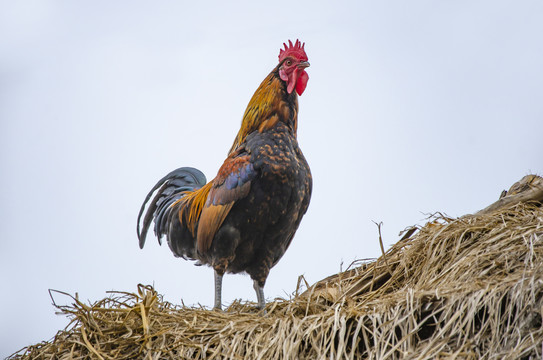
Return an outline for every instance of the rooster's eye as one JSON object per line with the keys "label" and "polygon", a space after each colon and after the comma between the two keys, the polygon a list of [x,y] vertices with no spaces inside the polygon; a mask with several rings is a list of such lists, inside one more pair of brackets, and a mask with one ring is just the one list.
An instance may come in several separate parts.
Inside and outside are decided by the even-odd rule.
{"label": "rooster's eye", "polygon": [[288,66],[291,66],[292,65],[292,61],[290,60],[286,60],[285,64]]}

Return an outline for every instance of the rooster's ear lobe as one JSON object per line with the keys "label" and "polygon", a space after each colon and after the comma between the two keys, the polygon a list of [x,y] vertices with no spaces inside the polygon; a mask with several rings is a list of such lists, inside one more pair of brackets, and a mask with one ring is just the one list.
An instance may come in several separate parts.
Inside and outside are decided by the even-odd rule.
{"label": "rooster's ear lobe", "polygon": [[284,81],[288,81],[288,76],[284,70],[285,69],[281,68],[279,70],[279,74],[280,78]]}

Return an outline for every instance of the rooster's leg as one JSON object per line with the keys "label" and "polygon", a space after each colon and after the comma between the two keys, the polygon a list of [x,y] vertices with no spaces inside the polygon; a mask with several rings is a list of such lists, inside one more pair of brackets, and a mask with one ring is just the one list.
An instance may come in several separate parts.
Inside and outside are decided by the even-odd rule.
{"label": "rooster's leg", "polygon": [[221,273],[216,270],[214,272],[215,292],[215,300],[214,309],[221,310],[222,310],[221,298],[222,288],[222,283],[223,273]]}
{"label": "rooster's leg", "polygon": [[259,285],[258,281],[254,280],[253,282],[253,286],[256,292],[258,305],[257,304],[258,309],[264,309],[265,307],[265,301],[263,288],[264,287]]}

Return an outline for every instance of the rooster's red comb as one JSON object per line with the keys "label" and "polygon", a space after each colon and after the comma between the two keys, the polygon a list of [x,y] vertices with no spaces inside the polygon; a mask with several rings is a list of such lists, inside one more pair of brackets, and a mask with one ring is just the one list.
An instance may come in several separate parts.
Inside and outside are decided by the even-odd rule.
{"label": "rooster's red comb", "polygon": [[297,39],[294,45],[292,43],[289,39],[288,41],[289,45],[285,43],[283,44],[285,48],[284,50],[280,48],[279,58],[279,62],[280,62],[285,58],[289,56],[290,56],[302,61],[307,61],[308,59],[304,49],[305,43],[302,43]]}

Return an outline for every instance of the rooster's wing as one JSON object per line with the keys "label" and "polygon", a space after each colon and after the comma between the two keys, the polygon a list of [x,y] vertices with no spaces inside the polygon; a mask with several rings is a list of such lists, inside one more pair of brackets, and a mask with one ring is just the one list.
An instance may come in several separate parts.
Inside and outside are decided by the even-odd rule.
{"label": "rooster's wing", "polygon": [[251,162],[251,156],[241,149],[231,154],[225,161],[221,167],[216,177],[212,180],[212,184],[205,204],[202,210],[199,220],[197,236],[197,248],[199,253],[204,254],[211,246],[214,237],[234,204],[239,200],[247,196],[251,187],[251,182],[257,176],[258,172]]}

